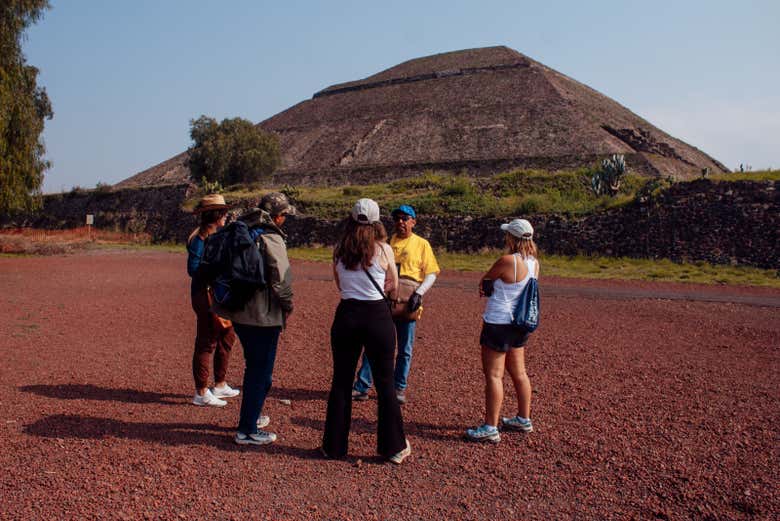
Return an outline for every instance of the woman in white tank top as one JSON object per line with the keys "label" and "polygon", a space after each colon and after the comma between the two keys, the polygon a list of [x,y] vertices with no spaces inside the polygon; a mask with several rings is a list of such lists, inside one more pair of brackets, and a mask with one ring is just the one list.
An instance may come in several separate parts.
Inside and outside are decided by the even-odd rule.
{"label": "woman in white tank top", "polygon": [[334,251],[334,277],[341,296],[331,328],[331,348],[333,359],[333,376],[328,401],[322,451],[327,458],[343,458],[347,455],[351,420],[352,386],[358,361],[363,351],[369,359],[376,388],[378,401],[377,452],[392,463],[399,464],[412,452],[404,433],[403,421],[393,382],[395,343],[395,329],[385,293],[392,295],[397,289],[398,279],[393,252],[389,245],[376,238],[380,215],[377,203],[369,199],[360,199],[355,205]]}
{"label": "woman in white tank top", "polygon": [[[505,369],[510,374],[518,397],[518,412],[516,416],[500,418],[502,427],[527,432],[533,431],[530,415],[531,385],[525,367],[524,349],[530,333],[512,325],[512,317],[520,295],[531,278],[538,278],[539,268],[537,248],[533,240],[533,228],[527,220],[516,219],[509,223],[501,225],[501,230],[505,232],[505,243],[508,253],[497,260],[480,281],[479,296],[489,296],[483,317],[483,325],[480,337],[483,370],[485,378],[486,408],[484,423],[478,427],[466,430],[466,438],[476,441],[500,442],[500,434],[498,430],[500,412],[503,400],[503,377]],[[486,295],[485,290],[492,282],[492,292]]]}

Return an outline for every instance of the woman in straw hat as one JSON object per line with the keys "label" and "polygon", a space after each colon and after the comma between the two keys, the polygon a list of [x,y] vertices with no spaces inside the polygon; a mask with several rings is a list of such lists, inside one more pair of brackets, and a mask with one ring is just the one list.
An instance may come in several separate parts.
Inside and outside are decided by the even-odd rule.
{"label": "woman in straw hat", "polygon": [[[192,367],[196,390],[193,400],[194,405],[223,407],[227,402],[223,399],[237,396],[239,391],[231,388],[226,382],[225,377],[232,348],[236,342],[236,336],[230,321],[222,319],[210,310],[212,302],[211,290],[208,285],[198,274],[198,270],[207,238],[225,224],[229,207],[222,196],[218,194],[211,194],[203,197],[198,203],[193,211],[200,218],[200,225],[190,235],[187,242],[188,257],[187,268],[188,274],[192,277],[191,288],[192,307],[196,315],[197,326]],[[214,382],[214,390],[208,389],[209,367],[213,355]]]}
{"label": "woman in straw hat", "polygon": [[[498,259],[480,281],[480,296],[489,296],[483,316],[483,325],[480,338],[483,371],[485,379],[485,398],[486,408],[484,424],[466,431],[466,438],[475,441],[498,443],[500,439],[498,428],[499,416],[503,399],[503,377],[505,368],[511,377],[518,397],[518,412],[516,416],[500,419],[503,428],[530,433],[533,429],[530,417],[531,395],[531,384],[526,371],[524,353],[529,333],[523,329],[515,327],[512,323],[512,317],[519,298],[531,278],[538,278],[539,268],[537,248],[533,240],[533,227],[526,219],[515,219],[509,223],[501,225],[501,230],[505,232],[505,242],[507,254]],[[492,291],[486,292],[485,283],[492,283]]]}

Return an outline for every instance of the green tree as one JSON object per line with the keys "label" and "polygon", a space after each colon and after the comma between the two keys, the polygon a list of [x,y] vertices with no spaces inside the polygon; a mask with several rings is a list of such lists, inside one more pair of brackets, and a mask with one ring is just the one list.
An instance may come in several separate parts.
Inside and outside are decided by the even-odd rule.
{"label": "green tree", "polygon": [[38,69],[27,64],[21,46],[24,31],[32,24],[38,21],[49,6],[48,0],[0,0],[0,212],[27,211],[40,207],[40,193],[44,171],[50,167],[50,162],[44,159],[45,147],[40,137],[44,127],[44,120],[53,118],[51,103],[44,88],[37,86]]}
{"label": "green tree", "polygon": [[188,150],[191,175],[192,179],[200,179],[205,177],[208,181],[221,183],[224,187],[233,184],[256,182],[268,178],[281,164],[278,138],[273,134],[264,131],[247,120],[241,118],[225,119],[219,124],[215,119],[202,115],[198,119],[190,121],[190,134],[193,144]]}

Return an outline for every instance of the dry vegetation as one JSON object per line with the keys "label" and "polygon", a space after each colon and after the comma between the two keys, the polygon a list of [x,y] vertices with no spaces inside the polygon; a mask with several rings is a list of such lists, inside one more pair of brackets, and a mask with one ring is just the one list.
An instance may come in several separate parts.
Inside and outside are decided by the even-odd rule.
{"label": "dry vegetation", "polygon": [[148,233],[133,234],[101,230],[86,227],[63,230],[45,230],[26,228],[22,228],[0,231],[0,254],[33,255],[56,255],[85,250],[105,245],[148,244],[152,241]]}

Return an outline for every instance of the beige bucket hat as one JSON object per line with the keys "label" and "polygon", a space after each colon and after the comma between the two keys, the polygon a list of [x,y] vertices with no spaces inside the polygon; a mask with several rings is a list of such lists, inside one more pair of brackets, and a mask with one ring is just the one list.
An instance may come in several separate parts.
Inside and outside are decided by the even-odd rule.
{"label": "beige bucket hat", "polygon": [[232,205],[226,204],[224,197],[219,194],[208,194],[201,198],[193,210],[193,213],[201,213],[206,211],[232,208]]}

